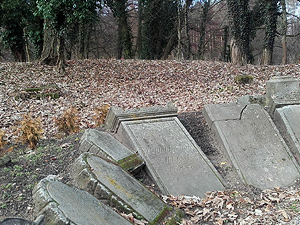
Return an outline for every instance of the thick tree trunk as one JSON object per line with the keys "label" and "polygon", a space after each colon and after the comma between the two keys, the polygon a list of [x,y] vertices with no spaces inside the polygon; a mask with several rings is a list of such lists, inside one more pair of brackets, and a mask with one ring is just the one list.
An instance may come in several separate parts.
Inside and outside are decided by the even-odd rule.
{"label": "thick tree trunk", "polygon": [[246,65],[247,63],[247,57],[243,54],[241,49],[237,42],[233,37],[230,44],[230,49],[231,63],[235,65]]}
{"label": "thick tree trunk", "polygon": [[52,29],[47,25],[47,21],[45,21],[44,37],[43,48],[41,55],[41,63],[43,63],[49,65],[56,65],[57,61],[57,49],[58,41],[55,34],[55,31]]}
{"label": "thick tree trunk", "polygon": [[272,64],[272,58],[277,28],[277,21],[278,13],[277,4],[278,0],[267,0],[265,8],[266,8],[264,20],[265,30],[265,41],[264,46],[262,63],[265,65],[269,65]]}
{"label": "thick tree trunk", "polygon": [[232,63],[240,65],[244,65],[248,63],[250,54],[250,37],[252,30],[251,31],[250,17],[249,0],[227,0],[227,2],[231,23],[230,22],[231,28],[231,34],[232,38],[231,45],[231,59]]}
{"label": "thick tree trunk", "polygon": [[265,65],[270,65],[272,62],[272,50],[268,49],[270,48],[265,48],[263,49],[262,60],[262,64]]}
{"label": "thick tree trunk", "polygon": [[61,34],[58,39],[58,43],[57,50],[58,54],[56,66],[57,66],[57,72],[61,73],[62,75],[65,71],[65,57],[64,53],[65,49],[65,40],[63,36]]}

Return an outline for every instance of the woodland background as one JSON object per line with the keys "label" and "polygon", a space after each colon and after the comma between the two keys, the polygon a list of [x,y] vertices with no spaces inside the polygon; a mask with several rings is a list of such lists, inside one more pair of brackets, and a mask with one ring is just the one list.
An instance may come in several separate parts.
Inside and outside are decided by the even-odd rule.
{"label": "woodland background", "polygon": [[103,58],[132,59],[194,59],[231,62],[238,65],[253,64],[278,64],[297,63],[300,59],[300,0],[153,0],[25,0],[0,0],[0,28],[1,35],[0,44],[0,62],[13,61],[28,62],[37,60],[49,65],[57,65],[60,72],[64,72],[65,60],[74,59],[99,59]]}

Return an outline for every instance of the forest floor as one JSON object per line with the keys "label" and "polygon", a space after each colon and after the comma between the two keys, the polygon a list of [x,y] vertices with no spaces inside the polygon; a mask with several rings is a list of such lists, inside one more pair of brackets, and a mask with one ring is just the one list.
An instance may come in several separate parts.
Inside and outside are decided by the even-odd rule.
{"label": "forest floor", "polygon": [[[0,152],[3,156],[5,148],[10,150],[11,161],[0,169],[0,219],[9,216],[19,216],[24,218],[33,219],[32,189],[39,180],[50,174],[57,175],[64,183],[71,182],[70,165],[79,155],[78,147],[81,135],[86,128],[95,127],[97,116],[98,108],[105,104],[127,108],[151,106],[157,104],[165,104],[171,100],[178,108],[180,120],[201,148],[224,178],[228,186],[226,190],[208,193],[206,198],[200,198],[196,196],[160,196],[164,201],[183,210],[187,216],[181,224],[294,224],[299,223],[300,201],[300,186],[298,181],[289,187],[275,188],[271,190],[259,190],[253,187],[243,185],[216,143],[202,116],[201,110],[204,104],[236,101],[238,97],[245,95],[257,95],[264,94],[265,82],[273,75],[278,72],[300,79],[300,65],[272,66],[256,66],[250,65],[241,67],[219,62],[189,61],[146,61],[124,60],[86,60],[84,61],[68,61],[68,67],[64,76],[58,74],[50,67],[33,63],[0,63],[0,129],[5,131],[5,139],[8,143]],[[35,118],[39,117],[44,131],[44,138],[39,141],[36,150],[28,149],[26,145],[18,144],[16,129],[18,121],[22,121],[24,114],[28,114]],[[81,132],[65,137],[59,135],[55,119],[59,118],[63,112],[72,107],[77,109]],[[28,96],[24,91],[29,88],[50,87],[40,92],[59,92],[59,98],[53,100],[50,95],[40,97],[36,95]],[[241,74],[251,75],[254,81],[249,84],[238,84],[234,81],[234,77]],[[158,191],[144,172],[136,177],[151,189]]]}

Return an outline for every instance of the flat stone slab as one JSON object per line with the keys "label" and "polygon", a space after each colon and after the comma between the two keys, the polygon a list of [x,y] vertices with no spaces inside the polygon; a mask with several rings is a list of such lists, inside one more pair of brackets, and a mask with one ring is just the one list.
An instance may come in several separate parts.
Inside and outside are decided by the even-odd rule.
{"label": "flat stone slab", "polygon": [[207,191],[220,190],[224,189],[224,183],[221,176],[211,163],[180,122],[176,116],[170,117],[155,118],[127,121],[121,121],[117,134],[122,140],[127,140],[127,145],[131,147],[140,154],[145,161],[149,173],[160,189],[164,194],[198,196],[204,196]]}
{"label": "flat stone slab", "polygon": [[139,182],[135,178],[131,176],[120,167],[119,166],[100,157],[86,153],[83,153],[76,161],[74,165],[75,179],[78,186],[90,192],[98,199],[105,200],[112,206],[123,212],[132,213],[139,219],[144,219],[152,223],[160,219],[163,214],[172,208],[168,207],[165,203],[154,194],[146,188]]}
{"label": "flat stone slab", "polygon": [[80,225],[101,224],[113,225],[128,224],[132,224],[87,192],[71,187],[60,182],[51,176],[49,176],[41,180],[35,187],[33,193],[33,197],[35,205],[35,212],[40,215],[44,214],[46,224],[61,224],[59,225],[68,224]]}
{"label": "flat stone slab", "polygon": [[99,131],[95,129],[86,129],[81,139],[80,150],[82,152],[88,152],[96,154],[116,162],[120,164],[122,168],[131,172],[137,170],[143,166],[144,166],[144,161],[140,158],[125,146],[115,139],[112,135],[108,133],[103,131]]}
{"label": "flat stone slab", "polygon": [[290,146],[292,147],[299,163],[300,157],[300,105],[289,105],[291,106],[286,106],[281,108],[277,108],[275,111],[274,115],[276,122],[278,122],[285,133]]}
{"label": "flat stone slab", "polygon": [[299,168],[292,154],[269,116],[261,106],[256,104],[246,105],[241,105],[233,103],[228,104],[210,105],[205,105],[203,110],[204,116],[208,124],[214,132],[221,146],[231,161],[233,166],[237,169],[241,179],[246,183],[262,189],[287,186],[291,184],[300,177]]}

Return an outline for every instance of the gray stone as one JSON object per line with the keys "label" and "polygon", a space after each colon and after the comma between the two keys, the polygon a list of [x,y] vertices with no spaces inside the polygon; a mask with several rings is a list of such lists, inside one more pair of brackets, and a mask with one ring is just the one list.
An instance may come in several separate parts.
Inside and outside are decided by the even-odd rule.
{"label": "gray stone", "polygon": [[0,221],[0,225],[45,225],[44,216],[42,215],[38,217],[35,221],[31,221],[26,219],[16,217],[12,218],[6,218]]}
{"label": "gray stone", "polygon": [[258,104],[264,107],[265,105],[266,107],[266,99],[264,95],[253,96],[251,95],[245,95],[247,96],[242,96],[238,98],[237,103],[242,105],[257,104]]}
{"label": "gray stone", "polygon": [[86,129],[81,139],[80,150],[82,152],[89,152],[101,156],[118,163],[125,169],[131,172],[141,169],[144,165],[144,161],[140,158],[125,146],[118,141],[113,136],[106,132],[93,129]]}
{"label": "gray stone", "polygon": [[299,84],[299,80],[296,79],[288,76],[276,76],[267,81],[266,84],[266,105],[269,106],[271,113],[273,113],[275,109],[286,105],[299,104],[300,104],[300,95]]}
{"label": "gray stone", "polygon": [[203,110],[204,116],[209,125],[214,132],[221,146],[233,165],[237,170],[242,180],[246,183],[262,189],[287,186],[291,184],[300,177],[299,171],[299,167],[276,127],[267,113],[260,105],[253,104],[249,105],[240,105],[232,103],[232,104],[209,105],[205,105]]}
{"label": "gray stone", "polygon": [[289,145],[295,154],[297,159],[299,163],[300,159],[300,141],[299,143],[300,137],[300,105],[289,105],[291,106],[287,106],[280,108],[276,109],[274,114],[275,120],[275,122],[279,124],[279,126],[284,133],[283,133],[287,140]]}
{"label": "gray stone", "polygon": [[165,117],[176,116],[177,114],[177,108],[170,102],[165,106],[161,106],[157,105],[152,107],[130,109],[125,111],[122,109],[118,107],[113,107],[115,106],[110,107],[107,117],[105,121],[107,127],[110,131],[114,133],[117,132],[119,126],[122,121],[128,121],[145,119],[156,118],[161,118]]}
{"label": "gray stone", "polygon": [[[76,161],[74,165],[74,171],[76,171],[75,178],[77,185],[93,194],[96,198],[107,201],[107,203],[123,212],[131,213],[140,219],[144,219],[150,222],[153,222],[160,218],[164,211],[168,209],[167,205],[155,195],[147,189],[133,177],[131,176],[120,167],[98,156],[92,155],[88,153],[83,153]],[[86,183],[90,183],[92,187],[87,187]],[[96,179],[96,186],[94,183]]]}
{"label": "gray stone", "polygon": [[35,205],[35,213],[39,215],[44,215],[46,224],[51,224],[64,225],[68,224],[84,225],[96,224],[113,224],[117,225],[124,224],[131,224],[131,223],[119,215],[87,192],[66,185],[58,181],[53,176],[49,176],[41,180],[35,187],[33,193],[33,198]]}
{"label": "gray stone", "polygon": [[[156,117],[155,115],[138,120],[134,119],[130,121],[128,117],[126,121],[121,121],[117,131],[117,136],[129,146],[140,154],[146,163],[147,170],[160,189],[165,194],[199,196],[204,196],[207,191],[220,190],[224,188],[224,183],[221,176],[217,171],[174,114],[167,113],[165,117]],[[131,114],[132,119],[137,117],[133,114]],[[122,114],[126,114],[125,110]]]}

